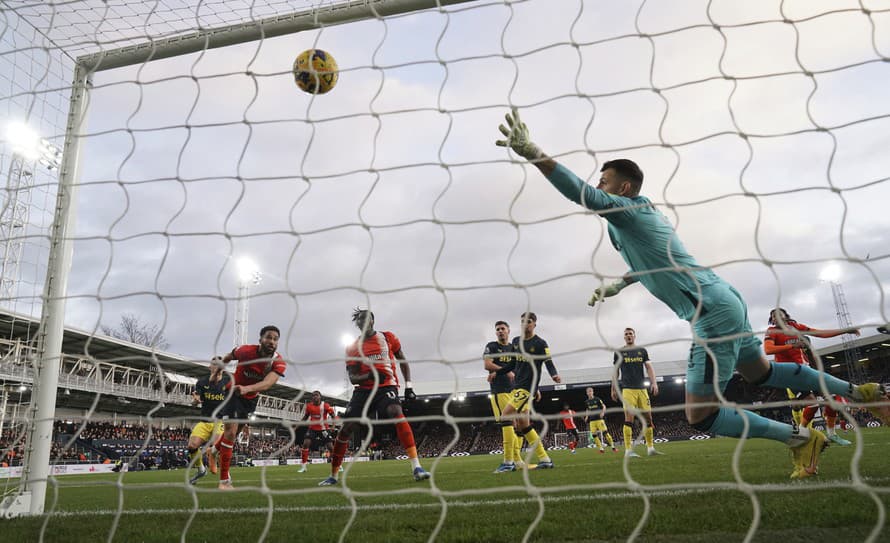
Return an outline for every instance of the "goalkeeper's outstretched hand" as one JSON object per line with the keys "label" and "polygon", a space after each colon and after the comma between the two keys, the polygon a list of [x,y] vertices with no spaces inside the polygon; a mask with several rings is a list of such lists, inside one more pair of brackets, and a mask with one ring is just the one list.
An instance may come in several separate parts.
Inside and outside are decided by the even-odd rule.
{"label": "goalkeeper's outstretched hand", "polygon": [[623,279],[619,281],[596,289],[595,290],[588,301],[588,305],[592,307],[598,302],[602,301],[606,298],[617,295],[626,285]]}
{"label": "goalkeeper's outstretched hand", "polygon": [[539,147],[530,141],[529,132],[527,126],[521,121],[517,107],[512,107],[510,112],[505,115],[507,126],[502,124],[498,127],[500,131],[507,139],[505,140],[496,140],[496,145],[504,147],[509,147],[517,154],[531,161],[542,157],[543,153]]}

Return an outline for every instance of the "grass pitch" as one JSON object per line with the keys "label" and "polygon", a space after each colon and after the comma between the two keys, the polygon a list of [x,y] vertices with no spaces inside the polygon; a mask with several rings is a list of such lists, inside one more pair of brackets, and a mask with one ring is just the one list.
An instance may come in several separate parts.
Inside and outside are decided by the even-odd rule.
{"label": "grass pitch", "polygon": [[336,487],[315,486],[330,472],[328,466],[312,465],[307,473],[297,474],[297,466],[233,469],[236,492],[222,493],[215,489],[215,477],[209,474],[195,488],[186,484],[186,471],[66,476],[52,479],[45,516],[0,521],[3,542],[177,541],[227,543],[247,541],[346,541],[363,543],[429,541],[453,542],[588,541],[625,541],[637,534],[638,541],[671,542],[741,542],[752,529],[754,541],[786,543],[824,541],[890,541],[890,530],[885,519],[890,503],[890,429],[878,428],[844,436],[862,443],[862,455],[857,458],[857,447],[830,447],[823,455],[819,476],[800,482],[790,482],[790,456],[786,447],[762,439],[741,443],[730,438],[660,444],[663,456],[624,460],[623,454],[585,449],[552,452],[556,469],[494,474],[500,456],[478,456],[424,460],[424,466],[434,474],[431,481],[414,483],[407,460],[358,463],[350,467]]}

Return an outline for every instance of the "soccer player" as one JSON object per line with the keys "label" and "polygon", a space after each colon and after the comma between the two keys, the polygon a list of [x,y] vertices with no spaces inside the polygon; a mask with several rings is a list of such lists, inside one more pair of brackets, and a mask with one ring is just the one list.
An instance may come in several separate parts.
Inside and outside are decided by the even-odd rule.
{"label": "soccer player", "polygon": [[540,393],[537,389],[541,375],[541,367],[546,364],[548,372],[555,383],[561,383],[561,379],[551,358],[548,343],[535,332],[537,317],[532,311],[521,314],[523,335],[514,337],[512,341],[514,349],[517,353],[514,385],[509,401],[502,411],[502,416],[507,420],[513,419],[515,433],[527,441],[530,449],[534,448],[538,459],[537,469],[549,469],[555,466],[548,456],[541,439],[531,423],[529,399],[539,397]]}
{"label": "soccer player", "polygon": [[575,414],[568,403],[563,403],[563,409],[559,414],[561,415],[562,423],[566,432],[571,438],[568,444],[571,454],[576,454],[576,448],[579,437],[578,431],[574,420]]}
{"label": "soccer player", "polygon": [[[618,366],[619,376],[618,383],[625,415],[623,431],[625,450],[625,457],[640,457],[633,450],[633,434],[634,414],[641,411],[646,420],[644,432],[648,455],[652,456],[664,454],[654,448],[654,426],[652,418],[650,399],[644,379],[644,368],[649,379],[652,395],[657,396],[659,391],[655,373],[646,349],[635,345],[635,330],[629,327],[624,330],[625,346],[619,351],[614,354],[613,364]],[[618,401],[619,393],[616,389],[613,380],[611,388],[611,396],[614,401]]]}
{"label": "soccer player", "polygon": [[617,452],[613,439],[609,432],[604,420],[606,409],[604,402],[594,394],[594,390],[591,386],[586,389],[587,398],[586,401],[586,407],[589,414],[585,416],[585,422],[589,422],[589,431],[591,435],[600,453],[604,453],[603,436],[606,440],[614,453]]}
{"label": "soccer player", "polygon": [[248,418],[256,409],[259,393],[269,389],[285,374],[286,364],[281,355],[276,351],[281,333],[276,326],[266,325],[260,331],[259,343],[239,346],[221,358],[224,365],[235,359],[238,364],[234,372],[234,383],[230,388],[230,393],[219,413],[224,422],[224,431],[222,436],[216,443],[220,465],[219,482],[218,489],[223,490],[233,490],[229,469],[233,453],[233,447],[238,435]]}
{"label": "soccer player", "polygon": [[[774,355],[775,363],[787,363],[810,366],[814,358],[806,336],[825,338],[835,337],[848,333],[860,336],[860,331],[854,328],[848,329],[832,329],[824,330],[812,328],[793,319],[784,308],[776,308],[770,312],[768,328],[765,335],[764,348],[767,355]],[[790,399],[810,400],[814,403],[803,409],[792,407],[792,416],[797,424],[808,427],[819,408],[816,404],[818,395],[813,391],[803,391],[798,394],[791,390],[787,390]],[[825,405],[823,411],[827,424],[831,422],[827,432],[828,439],[841,446],[852,445],[849,441],[836,435],[833,425],[837,419],[837,411],[830,405]],[[843,396],[833,395],[836,402],[841,403]]]}
{"label": "soccer player", "polygon": [[335,438],[331,466],[331,476],[320,482],[319,486],[337,485],[339,470],[347,450],[351,435],[359,425],[354,419],[361,417],[367,405],[369,415],[376,414],[379,419],[393,420],[399,440],[411,462],[414,481],[429,480],[430,474],[421,467],[416,448],[413,432],[403,413],[399,398],[399,382],[396,370],[397,359],[405,382],[404,400],[411,401],[417,399],[412,387],[409,366],[397,336],[389,331],[379,332],[374,329],[375,317],[371,310],[355,309],[351,318],[362,334],[346,350],[346,365],[350,381],[355,387],[344,416],[345,421]]}
{"label": "soccer player", "polygon": [[333,421],[336,416],[332,406],[328,402],[323,402],[320,391],[312,391],[310,402],[306,405],[302,421],[310,420],[310,424],[303,439],[301,451],[301,467],[298,473],[308,472],[309,457],[310,451],[314,446],[316,450],[323,447],[327,451],[332,450],[332,439],[329,433],[331,425],[328,421]]}
{"label": "soccer player", "polygon": [[[187,447],[191,464],[195,466],[198,471],[188,480],[193,486],[198,480],[206,475],[207,471],[204,465],[202,447],[213,438],[213,442],[224,433],[223,423],[217,419],[217,409],[226,400],[227,390],[231,385],[231,376],[224,369],[224,365],[221,357],[214,357],[210,365],[210,373],[197,381],[192,392],[193,405],[201,405],[201,415],[205,420],[195,424],[188,441]],[[207,456],[211,473],[217,474],[216,457],[212,453]]]}
{"label": "soccer player", "polygon": [[489,342],[485,347],[483,357],[484,368],[489,372],[488,379],[490,386],[490,398],[492,410],[496,421],[501,425],[503,442],[503,460],[494,473],[512,472],[516,470],[516,462],[521,460],[521,449],[522,439],[515,433],[512,421],[502,419],[501,415],[510,398],[510,394],[513,389],[515,377],[516,354],[509,336],[510,328],[507,322],[498,320],[495,324],[496,341]]}
{"label": "soccer player", "polygon": [[[628,273],[617,282],[597,288],[588,303],[592,305],[616,294],[637,281],[692,326],[694,342],[688,360],[686,381],[686,415],[690,424],[700,431],[735,437],[759,437],[784,442],[791,448],[794,467],[792,478],[808,477],[816,473],[819,458],[826,437],[820,432],[767,419],[753,412],[719,405],[716,392],[725,388],[734,370],[738,370],[746,381],[776,388],[790,388],[797,391],[820,390],[823,379],[828,393],[841,395],[858,402],[886,402],[886,396],[878,383],[855,385],[805,366],[769,363],[751,330],[746,305],[737,291],[708,268],[699,265],[686,250],[667,218],[645,197],[640,195],[644,174],[633,161],[624,158],[603,163],[599,185],[593,187],[548,156],[530,140],[528,129],[514,108],[499,129],[506,137],[495,144],[509,148],[535,165],[555,188],[570,200],[595,212],[608,222],[609,239],[629,267]],[[870,411],[890,425],[890,406],[870,405]]]}

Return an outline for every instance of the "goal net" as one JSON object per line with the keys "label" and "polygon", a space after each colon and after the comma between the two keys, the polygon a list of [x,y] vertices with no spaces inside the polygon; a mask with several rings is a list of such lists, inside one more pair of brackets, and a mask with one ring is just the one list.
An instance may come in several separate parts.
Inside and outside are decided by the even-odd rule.
{"label": "goal net", "polygon": [[[580,0],[151,1],[0,2],[0,134],[0,200],[0,479],[10,534],[30,540],[135,539],[150,529],[161,539],[206,539],[236,527],[246,540],[283,540],[293,533],[289,514],[301,515],[322,540],[480,540],[491,541],[696,539],[723,532],[745,540],[780,538],[815,510],[840,511],[846,525],[817,518],[812,528],[823,537],[887,538],[888,474],[879,453],[890,431],[857,403],[837,408],[837,442],[823,454],[819,477],[791,485],[788,448],[773,441],[720,439],[687,425],[683,402],[690,327],[639,285],[591,309],[590,293],[628,272],[601,217],[567,201],[532,164],[494,143],[511,107],[517,108],[537,145],[594,186],[604,161],[630,157],[646,172],[642,192],[670,220],[688,251],[742,293],[754,331],[762,339],[771,309],[781,307],[816,330],[857,329],[859,333],[811,339],[812,365],[855,382],[890,382],[887,286],[890,111],[890,2],[782,1],[587,2]],[[350,321],[354,307],[374,311],[376,329],[398,335],[417,400],[403,402],[428,481],[414,482],[401,433],[365,412],[348,446],[344,474],[332,473],[330,444],[307,431],[304,406],[315,389],[342,414],[352,393],[342,354],[361,332]],[[234,493],[218,492],[216,474],[188,483],[196,468],[187,451],[192,428],[203,419],[191,393],[212,357],[255,342],[263,324],[277,325],[286,369],[276,386],[264,391],[235,447]],[[556,468],[493,473],[506,454],[481,354],[502,319],[521,337],[523,311],[536,312],[538,336],[546,339],[561,382],[541,366],[541,401],[530,399],[533,422]],[[613,391],[614,357],[629,326],[653,363],[659,394],[652,396],[653,419],[634,411],[630,442],[642,458],[625,456],[625,412]],[[736,375],[719,402],[785,422],[812,401],[746,385]],[[309,95],[294,84],[293,59],[307,49],[321,49],[337,60],[338,82],[327,94]],[[572,452],[559,427],[564,404],[576,412],[580,441]],[[587,426],[599,412],[588,400],[588,387],[607,407],[602,435]],[[565,523],[606,509],[620,513],[594,516],[590,530]],[[526,443],[519,454],[532,467],[542,461]],[[647,456],[646,428],[653,427],[657,456]],[[316,486],[328,474],[340,478],[332,488]],[[811,415],[828,432],[825,409]],[[302,474],[304,442],[312,449]]]}

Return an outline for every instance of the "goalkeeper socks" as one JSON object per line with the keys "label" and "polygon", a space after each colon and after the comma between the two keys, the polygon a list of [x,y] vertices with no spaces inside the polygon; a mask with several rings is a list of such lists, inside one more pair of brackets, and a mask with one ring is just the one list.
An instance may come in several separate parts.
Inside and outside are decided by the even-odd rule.
{"label": "goalkeeper socks", "polygon": [[645,441],[648,448],[651,449],[654,447],[654,429],[651,425],[646,427],[645,432],[644,430]]}
{"label": "goalkeeper socks", "polygon": [[632,423],[625,422],[623,428],[623,432],[625,449],[628,450],[632,448],[633,444],[632,427]]}
{"label": "goalkeeper socks", "polygon": [[331,457],[332,476],[336,479],[340,466],[342,465],[348,446],[349,441],[341,441],[339,437],[334,441],[334,445]]}
{"label": "goalkeeper socks", "polygon": [[303,465],[308,464],[309,460],[309,449],[304,447],[301,452],[301,459]]}
{"label": "goalkeeper socks", "polygon": [[502,426],[502,433],[504,456],[504,463],[513,463],[516,459],[514,455],[514,445],[516,440],[516,436],[511,423],[504,423]]}
{"label": "goalkeeper socks", "polygon": [[[747,437],[754,438],[764,438],[782,442],[791,445],[799,445],[799,438],[793,434],[793,426],[763,417],[751,411],[744,410],[740,413],[734,409],[722,407],[710,418],[712,422],[708,428],[703,428],[707,420],[692,426],[700,430],[710,432],[718,435],[741,438],[745,430],[745,418],[749,424]],[[810,432],[806,431],[806,435],[808,438]],[[805,429],[801,429],[801,435],[803,434]]]}
{"label": "goalkeeper socks", "polygon": [[225,481],[230,479],[230,475],[229,471],[233,452],[233,442],[222,437],[218,442],[217,447],[219,451],[220,469],[220,481]]}
{"label": "goalkeeper socks", "polygon": [[852,399],[854,388],[852,384],[807,366],[790,363],[776,363],[772,362],[768,373],[760,384],[776,388],[788,388],[794,391],[802,392],[811,390],[816,391],[822,390],[819,375],[824,377],[826,388],[829,393],[843,396]]}

